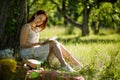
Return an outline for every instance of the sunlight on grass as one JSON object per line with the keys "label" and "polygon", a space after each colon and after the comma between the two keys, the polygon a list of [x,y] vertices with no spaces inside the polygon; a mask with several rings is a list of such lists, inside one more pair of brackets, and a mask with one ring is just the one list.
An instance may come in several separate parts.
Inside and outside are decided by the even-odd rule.
{"label": "sunlight on grass", "polygon": [[71,45],[73,44],[69,45],[66,45],[66,46],[71,52],[73,56],[74,56],[85,65],[90,64],[91,63],[91,59],[92,61],[94,57],[95,59],[95,56],[99,57],[98,56],[100,57],[97,59],[104,61],[108,62],[107,61],[106,59],[108,59],[109,62],[109,56],[111,53],[112,52],[118,51],[120,47],[119,48],[120,43],[118,44],[111,44],[113,43],[108,44],[104,44],[100,43],[101,44],[96,43],[98,44],[94,43],[90,43],[92,44],[83,44]]}
{"label": "sunlight on grass", "polygon": [[120,63],[120,58],[119,60],[120,54],[120,36],[119,34],[115,34],[113,30],[109,29],[100,29],[100,33],[97,35],[90,34],[89,36],[82,37],[80,36],[81,30],[77,28],[74,28],[73,34],[66,34],[66,32],[67,28],[61,27],[54,27],[50,28],[46,28],[41,34],[41,40],[44,40],[53,36],[58,36],[58,38],[57,40],[64,45],[70,51],[72,55],[80,61],[84,65],[84,69],[81,70],[79,74],[81,73],[86,79],[87,80],[101,80],[105,79],[109,80],[109,76],[112,80],[113,78],[117,80],[119,78],[120,72],[119,74],[120,68],[119,69]]}
{"label": "sunlight on grass", "polygon": [[[55,35],[57,35],[61,40],[58,41],[60,42],[66,46],[69,51],[70,49],[71,54],[74,56],[85,65],[86,65],[91,63],[91,59],[92,61],[94,57],[95,58],[96,55],[99,55],[100,58],[99,59],[106,61],[107,61],[106,59],[110,60],[109,59],[109,53],[110,55],[111,51],[115,51],[119,50],[120,46],[119,47],[120,43],[119,43],[120,41],[120,36],[117,34],[106,34],[105,29],[104,31],[103,29],[102,32],[103,34],[105,31],[105,34],[103,35],[90,35],[85,37],[81,37],[78,39],[82,40],[78,43],[74,41],[73,42],[69,42],[68,41],[68,40],[66,39],[71,38],[71,41],[72,41],[72,39],[74,40],[74,38],[80,35],[78,31],[81,31],[77,28],[74,29],[74,34],[68,35],[65,34],[66,28],[62,27],[55,27],[53,28],[46,28],[46,30],[44,30],[41,34],[41,36],[42,40],[46,39]],[[110,33],[109,31],[108,33]],[[65,40],[62,40],[63,39]]]}

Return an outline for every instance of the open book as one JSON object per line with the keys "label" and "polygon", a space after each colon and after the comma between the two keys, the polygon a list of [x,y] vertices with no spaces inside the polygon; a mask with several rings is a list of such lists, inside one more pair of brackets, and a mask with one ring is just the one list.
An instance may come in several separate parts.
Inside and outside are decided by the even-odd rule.
{"label": "open book", "polygon": [[42,43],[43,44],[45,44],[49,42],[50,41],[55,40],[59,37],[56,36],[52,36],[54,37],[49,38]]}
{"label": "open book", "polygon": [[54,36],[50,38],[49,37],[48,41],[54,40],[58,38],[57,36]]}

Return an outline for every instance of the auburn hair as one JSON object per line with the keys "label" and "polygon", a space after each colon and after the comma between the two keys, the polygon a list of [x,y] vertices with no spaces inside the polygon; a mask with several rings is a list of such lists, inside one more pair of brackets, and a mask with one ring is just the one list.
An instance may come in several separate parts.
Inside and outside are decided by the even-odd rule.
{"label": "auburn hair", "polygon": [[37,16],[43,14],[46,16],[46,20],[44,22],[41,26],[41,30],[40,31],[44,30],[46,28],[48,17],[45,11],[43,10],[39,10],[33,14],[28,21],[28,22],[32,22],[35,18],[35,16]]}

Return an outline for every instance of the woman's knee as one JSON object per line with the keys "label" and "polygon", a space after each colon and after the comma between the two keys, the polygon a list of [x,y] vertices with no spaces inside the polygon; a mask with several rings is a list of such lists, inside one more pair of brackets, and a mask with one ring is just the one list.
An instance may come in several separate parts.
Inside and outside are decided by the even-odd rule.
{"label": "woman's knee", "polygon": [[51,42],[50,40],[50,46],[52,47],[58,45],[60,43],[56,40],[52,40]]}

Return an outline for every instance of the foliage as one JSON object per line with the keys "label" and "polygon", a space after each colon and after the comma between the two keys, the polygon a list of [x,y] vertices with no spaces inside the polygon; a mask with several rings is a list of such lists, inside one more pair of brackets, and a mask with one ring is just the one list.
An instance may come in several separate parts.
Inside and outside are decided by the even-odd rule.
{"label": "foliage", "polygon": [[101,3],[100,7],[99,8],[93,7],[93,8],[90,19],[93,21],[97,21],[95,22],[99,21],[103,23],[102,24],[105,26],[103,27],[113,27],[114,28],[119,27],[119,23],[118,22],[120,21],[119,14],[120,13],[118,7],[119,7],[118,4],[119,0],[116,0],[118,1],[114,4],[107,2]]}

